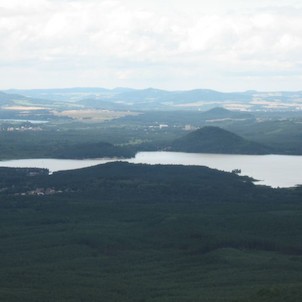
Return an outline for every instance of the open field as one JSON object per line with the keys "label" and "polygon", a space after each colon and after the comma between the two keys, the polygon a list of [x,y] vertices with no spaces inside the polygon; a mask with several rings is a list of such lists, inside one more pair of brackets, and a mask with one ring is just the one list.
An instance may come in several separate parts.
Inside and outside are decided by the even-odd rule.
{"label": "open field", "polygon": [[74,119],[87,122],[91,121],[92,122],[99,122],[106,121],[123,117],[128,116],[134,116],[138,114],[139,113],[131,112],[111,111],[107,110],[87,109],[81,109],[77,110],[67,110],[59,112],[57,111],[54,112],[54,115],[59,116],[66,117],[66,116]]}

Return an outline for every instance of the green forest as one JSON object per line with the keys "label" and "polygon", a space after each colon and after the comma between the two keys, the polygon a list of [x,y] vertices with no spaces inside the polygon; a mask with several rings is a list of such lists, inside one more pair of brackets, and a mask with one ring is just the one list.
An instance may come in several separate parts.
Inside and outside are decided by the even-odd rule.
{"label": "green forest", "polygon": [[0,209],[1,220],[0,237],[1,242],[0,255],[1,268],[0,275],[0,301],[193,301],[234,301],[239,302],[266,301],[280,301],[299,302],[302,294],[302,217],[302,188],[280,189],[254,185],[250,178],[202,167],[136,165],[116,162],[79,170],[60,172],[49,175],[46,170],[1,168]]}

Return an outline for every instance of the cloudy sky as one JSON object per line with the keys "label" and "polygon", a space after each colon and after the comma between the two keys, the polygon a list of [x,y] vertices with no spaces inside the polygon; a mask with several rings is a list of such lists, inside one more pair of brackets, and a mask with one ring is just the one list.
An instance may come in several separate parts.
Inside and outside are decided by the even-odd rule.
{"label": "cloudy sky", "polygon": [[238,91],[251,89],[262,90],[302,90],[302,0],[95,0],[0,0],[0,89],[17,88],[86,87],[94,86],[111,88],[119,86],[138,88],[153,87],[172,90],[179,89],[208,88],[226,91]]}

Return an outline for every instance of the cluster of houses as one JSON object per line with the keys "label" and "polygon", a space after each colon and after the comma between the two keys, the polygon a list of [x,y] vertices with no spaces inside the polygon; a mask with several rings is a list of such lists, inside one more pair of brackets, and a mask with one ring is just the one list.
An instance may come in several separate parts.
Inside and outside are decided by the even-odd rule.
{"label": "cluster of houses", "polygon": [[36,189],[29,191],[21,193],[17,193],[16,195],[27,196],[39,196],[50,195],[62,193],[64,192],[61,190],[56,190],[53,188],[36,188]]}
{"label": "cluster of houses", "polygon": [[0,129],[0,131],[6,132],[23,131],[42,131],[42,128],[38,126],[1,126]]}

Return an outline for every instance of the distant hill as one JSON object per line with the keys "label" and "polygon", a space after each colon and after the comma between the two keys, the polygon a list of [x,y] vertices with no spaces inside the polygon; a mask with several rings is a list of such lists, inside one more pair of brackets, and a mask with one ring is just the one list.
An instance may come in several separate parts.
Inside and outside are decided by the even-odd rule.
{"label": "distant hill", "polygon": [[204,112],[202,112],[202,118],[205,120],[232,119],[247,119],[254,118],[254,117],[251,113],[240,111],[234,111],[228,110],[224,108],[220,107],[216,107]]}
{"label": "distant hill", "polygon": [[190,110],[166,111],[148,111],[141,113],[143,114],[122,117],[121,119],[113,121],[113,123],[121,123],[119,122],[133,123],[139,125],[152,125],[167,124],[170,126],[177,126],[182,127],[186,125],[190,125],[196,129],[208,125],[212,125],[219,126],[226,123],[230,124],[233,122],[252,121],[256,120],[254,114],[248,112],[238,111],[234,111],[228,110],[220,107],[216,107],[207,111]]}
{"label": "distant hill", "polygon": [[[79,106],[83,106],[92,108],[132,110],[175,110],[203,108],[207,109],[227,102],[248,102],[252,100],[252,95],[248,92],[236,92],[228,93],[207,89],[198,89],[183,91],[182,90],[170,91],[152,88],[140,89],[135,89],[124,87],[120,87],[112,89],[108,89],[99,87],[76,87],[74,88],[50,89],[33,89],[25,90],[11,89],[4,92],[15,94],[21,94],[27,97],[47,100],[71,102],[76,102]],[[201,102],[209,102],[214,105],[204,104]]]}
{"label": "distant hill", "polygon": [[11,90],[13,91],[8,91],[4,92],[0,91],[0,107],[3,106],[8,106],[23,105],[27,106],[40,105],[53,105],[54,103],[44,99],[40,97],[42,95],[38,94],[35,96],[25,95],[22,93],[27,91],[16,90],[16,91]]}
{"label": "distant hill", "polygon": [[[24,90],[12,89],[3,91],[7,93],[20,94],[30,98],[63,102],[76,107],[74,108],[86,107],[94,109],[125,110],[139,110],[143,111],[166,110],[172,111],[177,110],[185,110],[204,111],[218,106],[238,110],[245,110],[258,111],[264,109],[268,111],[285,110],[292,110],[294,104],[296,104],[296,108],[302,110],[302,106],[296,101],[302,98],[302,91],[290,92],[263,92],[253,91],[231,92],[222,92],[209,89],[177,90],[171,91],[153,88],[141,89],[135,89],[124,87],[120,87],[112,89],[108,89],[100,87],[76,87],[74,88],[48,89],[34,89]],[[254,102],[255,98],[261,102]]]}
{"label": "distant hill", "polygon": [[204,127],[190,133],[174,141],[171,146],[170,150],[172,151],[200,153],[211,153],[234,154],[266,154],[270,153],[270,149],[265,146],[245,139],[233,133],[223,129],[217,127],[207,126],[209,127]]}
{"label": "distant hill", "polygon": [[17,94],[11,94],[5,93],[0,91],[0,106],[5,106],[14,104],[14,101],[17,100],[27,100],[27,98],[25,96]]}
{"label": "distant hill", "polygon": [[112,94],[119,93],[118,90],[114,93],[109,90],[104,88],[92,87],[77,87],[73,88],[66,88],[44,89],[30,89],[26,90],[26,89],[21,90],[15,89],[11,89],[4,92],[8,93],[13,94],[19,93],[29,98],[36,98],[45,100],[58,101],[74,102],[89,97],[93,98],[103,96],[107,96],[108,94]]}

